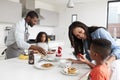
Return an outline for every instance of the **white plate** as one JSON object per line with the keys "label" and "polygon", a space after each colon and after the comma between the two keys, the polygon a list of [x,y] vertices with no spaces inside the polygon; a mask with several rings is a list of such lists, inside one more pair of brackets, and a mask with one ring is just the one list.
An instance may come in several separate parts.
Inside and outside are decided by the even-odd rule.
{"label": "white plate", "polygon": [[49,61],[53,61],[54,62],[58,61],[58,59],[54,57],[48,57],[47,60]]}
{"label": "white plate", "polygon": [[69,74],[67,73],[63,70],[60,71],[60,72],[65,75],[74,76],[78,75],[79,73],[79,71],[78,71],[74,74]]}
{"label": "white plate", "polygon": [[[50,62],[39,62],[41,63],[37,63],[33,66],[38,69],[43,69],[44,70],[53,68],[54,66],[54,64]],[[49,67],[43,67],[42,65],[46,64],[49,63],[53,65],[53,66]]]}

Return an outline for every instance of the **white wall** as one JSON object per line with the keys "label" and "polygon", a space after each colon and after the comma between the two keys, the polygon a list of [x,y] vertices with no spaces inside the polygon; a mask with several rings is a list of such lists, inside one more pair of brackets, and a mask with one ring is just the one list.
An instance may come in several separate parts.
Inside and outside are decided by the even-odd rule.
{"label": "white wall", "polygon": [[[35,0],[35,8],[40,8],[53,11],[57,11],[58,9],[54,6],[47,3],[45,3],[41,1]],[[7,1],[11,1],[15,2],[20,3],[20,0],[9,0]]]}
{"label": "white wall", "polygon": [[9,0],[7,1],[11,1],[19,3],[21,1],[19,0]]}
{"label": "white wall", "polygon": [[43,31],[47,33],[48,35],[52,35],[56,33],[54,33],[54,28],[53,27],[49,27],[37,25],[35,25],[35,26],[29,29],[30,34],[29,39],[36,39],[36,35],[37,36],[39,32]]}
{"label": "white wall", "polygon": [[5,0],[1,0],[0,3],[0,22],[14,23],[15,23],[21,19],[21,17],[22,9],[21,4],[9,1]]}
{"label": "white wall", "polygon": [[61,8],[60,13],[59,27],[56,27],[55,31],[57,40],[64,40],[66,44],[67,47],[70,47],[70,42],[68,36],[68,28],[71,23],[71,18],[72,14],[77,14],[78,16],[78,21],[81,21],[85,23],[86,25],[90,26],[94,25],[107,27],[106,26],[107,15],[106,17],[107,13],[107,2],[103,1],[98,1],[96,2],[90,2],[75,4],[75,7],[70,9],[71,8],[67,9],[69,8]]}
{"label": "white wall", "polygon": [[39,1],[35,0],[35,8],[40,8],[53,11],[57,11],[57,8],[54,6],[47,3],[46,3]]}
{"label": "white wall", "polygon": [[[106,27],[107,15],[106,17],[107,13],[107,0],[99,0],[99,1],[97,0],[98,1],[94,2],[96,1],[92,2],[79,3],[75,4],[75,7],[70,9],[66,8],[66,6],[62,6],[58,8],[58,7],[45,3],[38,1],[35,2],[36,5],[34,6],[37,8],[41,8],[54,11],[59,11],[60,15],[59,20],[59,26],[54,28],[55,29],[56,39],[58,40],[65,41],[66,46],[69,47],[70,47],[70,42],[68,38],[68,28],[71,23],[71,18],[72,14],[77,14],[78,16],[78,20],[83,22],[89,26],[93,25],[102,26]],[[15,0],[11,0],[13,1]]]}

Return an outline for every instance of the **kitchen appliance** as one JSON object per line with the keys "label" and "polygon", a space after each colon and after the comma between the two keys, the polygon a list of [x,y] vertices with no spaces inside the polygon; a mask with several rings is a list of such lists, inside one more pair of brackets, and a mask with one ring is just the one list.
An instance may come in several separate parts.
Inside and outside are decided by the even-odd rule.
{"label": "kitchen appliance", "polygon": [[48,37],[50,40],[51,41],[55,41],[55,35],[48,35]]}

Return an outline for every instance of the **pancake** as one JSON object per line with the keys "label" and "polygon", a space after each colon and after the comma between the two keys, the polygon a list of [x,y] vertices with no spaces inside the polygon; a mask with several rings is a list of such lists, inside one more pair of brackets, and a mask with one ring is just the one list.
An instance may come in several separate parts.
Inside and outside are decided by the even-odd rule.
{"label": "pancake", "polygon": [[76,68],[71,67],[69,68],[68,69],[68,74],[76,74],[76,70],[77,72]]}
{"label": "pancake", "polygon": [[50,63],[47,63],[40,65],[45,68],[49,68],[53,66],[54,65]]}

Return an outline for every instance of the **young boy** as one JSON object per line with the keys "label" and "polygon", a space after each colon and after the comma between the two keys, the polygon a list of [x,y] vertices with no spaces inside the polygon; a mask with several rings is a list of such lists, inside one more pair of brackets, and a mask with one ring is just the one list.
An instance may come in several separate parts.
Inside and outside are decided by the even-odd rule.
{"label": "young boy", "polygon": [[107,58],[111,51],[111,42],[105,39],[100,38],[98,39],[94,39],[91,44],[90,49],[90,56],[92,60],[95,60],[96,64],[97,65],[92,66],[94,65],[87,60],[87,59],[82,56],[80,58],[83,62],[90,66],[92,69],[89,75],[89,79],[87,80],[110,80],[110,71],[108,66],[105,62],[106,57]]}

